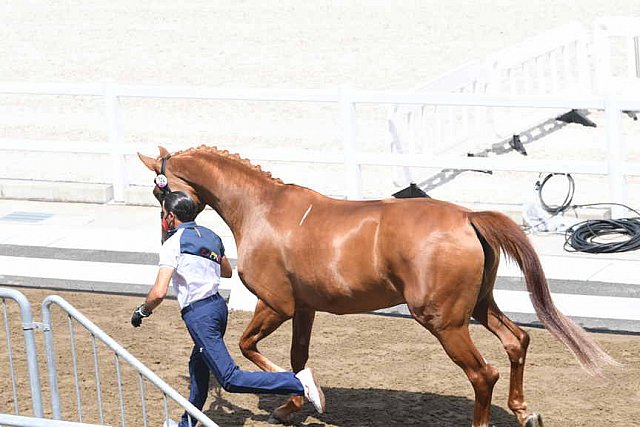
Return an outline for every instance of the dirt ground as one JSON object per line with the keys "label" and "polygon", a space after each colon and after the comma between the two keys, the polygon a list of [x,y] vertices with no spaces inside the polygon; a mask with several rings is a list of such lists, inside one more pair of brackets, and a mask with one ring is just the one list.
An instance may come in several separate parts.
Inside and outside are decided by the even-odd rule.
{"label": "dirt ground", "polygon": [[[474,393],[463,373],[448,358],[435,338],[411,319],[370,315],[337,316],[321,313],[316,316],[309,365],[316,370],[326,395],[328,412],[319,416],[308,403],[293,421],[300,426],[373,426],[412,425],[445,427],[470,425]],[[527,328],[532,338],[525,375],[525,395],[531,410],[542,413],[546,426],[627,426],[640,417],[640,336],[596,334],[595,339],[624,366],[609,369],[605,378],[591,378],[545,329]],[[62,296],[184,396],[188,396],[188,360],[192,343],[180,318],[176,300],[168,300],[137,330],[129,325],[130,313],[141,301],[140,297],[40,290],[20,289],[30,299],[36,322],[40,319],[40,304],[46,295],[56,294]],[[264,426],[271,410],[284,400],[278,396],[230,394],[213,385],[204,412],[220,426]],[[498,341],[480,326],[473,325],[472,336],[487,360],[499,369],[502,378],[495,387],[491,423],[498,426],[517,426],[506,404],[509,374],[507,358]],[[54,328],[63,412],[67,420],[78,420],[67,322],[58,308],[54,307]],[[89,335],[78,325],[73,327],[78,357],[83,422],[98,422],[92,350]],[[121,425],[113,353],[98,343],[98,355],[105,423]],[[5,300],[5,306],[12,334],[12,352],[16,373],[21,414],[29,414],[28,383],[24,368],[21,333],[17,309],[11,300]],[[127,425],[142,425],[137,376],[121,361],[122,383]],[[281,366],[287,366],[290,332],[289,322],[262,343],[261,350]],[[254,366],[242,357],[237,346],[239,335],[250,318],[250,312],[231,312],[226,339],[232,354],[242,368],[253,370]],[[3,327],[0,333],[0,412],[13,413],[13,401],[8,372],[6,337]],[[163,413],[161,396],[153,394],[151,385],[145,381],[147,425],[160,425]],[[49,413],[49,389],[44,360],[43,340],[40,332],[37,338],[41,356],[41,379],[45,412]],[[170,404],[171,415],[176,419],[182,411]]]}

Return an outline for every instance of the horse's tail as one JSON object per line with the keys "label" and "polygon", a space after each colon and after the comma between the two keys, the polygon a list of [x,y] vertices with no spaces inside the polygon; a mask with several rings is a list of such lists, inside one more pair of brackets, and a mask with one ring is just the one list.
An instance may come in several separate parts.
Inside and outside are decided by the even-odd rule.
{"label": "horse's tail", "polygon": [[505,215],[497,212],[485,211],[481,212],[469,212],[469,218],[471,223],[476,230],[487,242],[498,258],[500,248],[512,259],[516,261],[523,273],[533,306],[540,321],[555,337],[571,350],[584,368],[593,375],[601,375],[603,364],[618,364],[615,360],[599,347],[595,341],[578,325],[558,311],[552,300],[546,278],[539,259],[528,238],[516,223]]}

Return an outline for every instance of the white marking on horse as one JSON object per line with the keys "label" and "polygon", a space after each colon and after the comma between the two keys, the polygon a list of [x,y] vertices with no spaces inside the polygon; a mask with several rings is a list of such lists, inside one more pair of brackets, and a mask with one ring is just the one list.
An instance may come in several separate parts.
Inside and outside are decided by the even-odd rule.
{"label": "white marking on horse", "polygon": [[308,209],[306,210],[299,223],[299,226],[301,226],[305,220],[307,216],[310,212],[312,208],[312,205],[309,205]]}
{"label": "white marking on horse", "polygon": [[364,220],[352,225],[351,229],[339,235],[334,236],[332,244],[333,248],[333,253],[329,262],[330,272],[334,281],[334,284],[340,288],[341,295],[346,296],[352,295],[352,284],[348,281],[346,277],[342,275],[343,268],[341,268],[340,263],[344,262],[343,255],[343,250],[350,239],[357,238],[362,229],[370,223],[370,220]]}

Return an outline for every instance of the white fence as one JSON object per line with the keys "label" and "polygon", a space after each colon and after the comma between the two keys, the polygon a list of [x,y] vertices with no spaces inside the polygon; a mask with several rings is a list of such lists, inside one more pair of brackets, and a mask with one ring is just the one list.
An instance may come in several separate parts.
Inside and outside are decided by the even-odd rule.
{"label": "white fence", "polygon": [[[126,143],[119,118],[120,114],[119,104],[121,99],[129,97],[302,102],[333,103],[340,106],[343,130],[343,145],[341,150],[318,152],[285,148],[264,150],[256,149],[244,149],[240,154],[252,160],[274,160],[284,162],[339,163],[344,165],[345,197],[352,199],[361,198],[361,165],[399,166],[421,168],[443,168],[508,171],[559,172],[582,174],[608,175],[613,203],[625,203],[625,175],[640,175],[640,165],[625,161],[623,154],[624,149],[621,133],[621,111],[640,111],[640,97],[628,95],[584,95],[564,96],[542,95],[498,95],[455,93],[428,93],[350,90],[343,88],[335,90],[304,90],[292,91],[263,89],[229,90],[209,88],[197,88],[129,86],[113,84],[103,86],[87,85],[0,83],[0,94],[78,95],[103,97],[107,113],[109,141],[103,143],[79,144],[15,141],[0,141],[2,150],[21,150],[108,153],[112,160],[112,180],[115,201],[123,201],[126,186],[125,155],[149,149],[148,145]],[[514,159],[507,163],[497,158],[468,158],[451,155],[433,156],[426,154],[410,154],[360,151],[357,142],[357,105],[384,105],[477,106],[483,107],[604,110],[606,115],[606,133],[607,159],[585,161],[568,159],[552,160]]]}

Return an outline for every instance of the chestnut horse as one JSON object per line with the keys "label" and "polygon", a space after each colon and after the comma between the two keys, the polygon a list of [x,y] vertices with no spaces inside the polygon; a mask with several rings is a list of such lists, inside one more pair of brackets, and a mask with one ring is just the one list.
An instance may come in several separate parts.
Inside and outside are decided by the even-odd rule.
{"label": "chestnut horse", "polygon": [[[540,262],[530,242],[518,225],[500,212],[474,212],[453,204],[428,198],[369,201],[336,200],[300,186],[284,183],[238,156],[212,147],[201,146],[172,154],[160,146],[160,157],[153,158],[138,154],[143,163],[157,175],[166,175],[169,189],[187,192],[202,210],[208,204],[222,217],[233,233],[238,251],[238,274],[245,286],[259,298],[253,317],[239,341],[243,355],[265,371],[283,371],[257,350],[257,344],[287,320],[292,319],[293,334],[290,355],[293,372],[303,369],[308,358],[311,331],[316,310],[337,314],[362,313],[406,303],[412,316],[438,339],[448,355],[466,373],[475,393],[473,427],[488,426],[493,387],[499,376],[497,369],[486,362],[470,338],[469,326],[471,316],[497,336],[506,350],[511,366],[508,404],[521,426],[538,426],[542,424],[540,415],[528,413],[523,393],[523,376],[529,335],[501,312],[492,296],[501,250],[514,260],[523,272],[532,303],[541,323],[570,350],[590,373],[598,374],[606,363],[616,363],[579,326],[555,309]],[[301,396],[295,396],[273,412],[272,420],[286,422],[304,404]],[[160,200],[162,190],[157,185],[153,192]]]}

